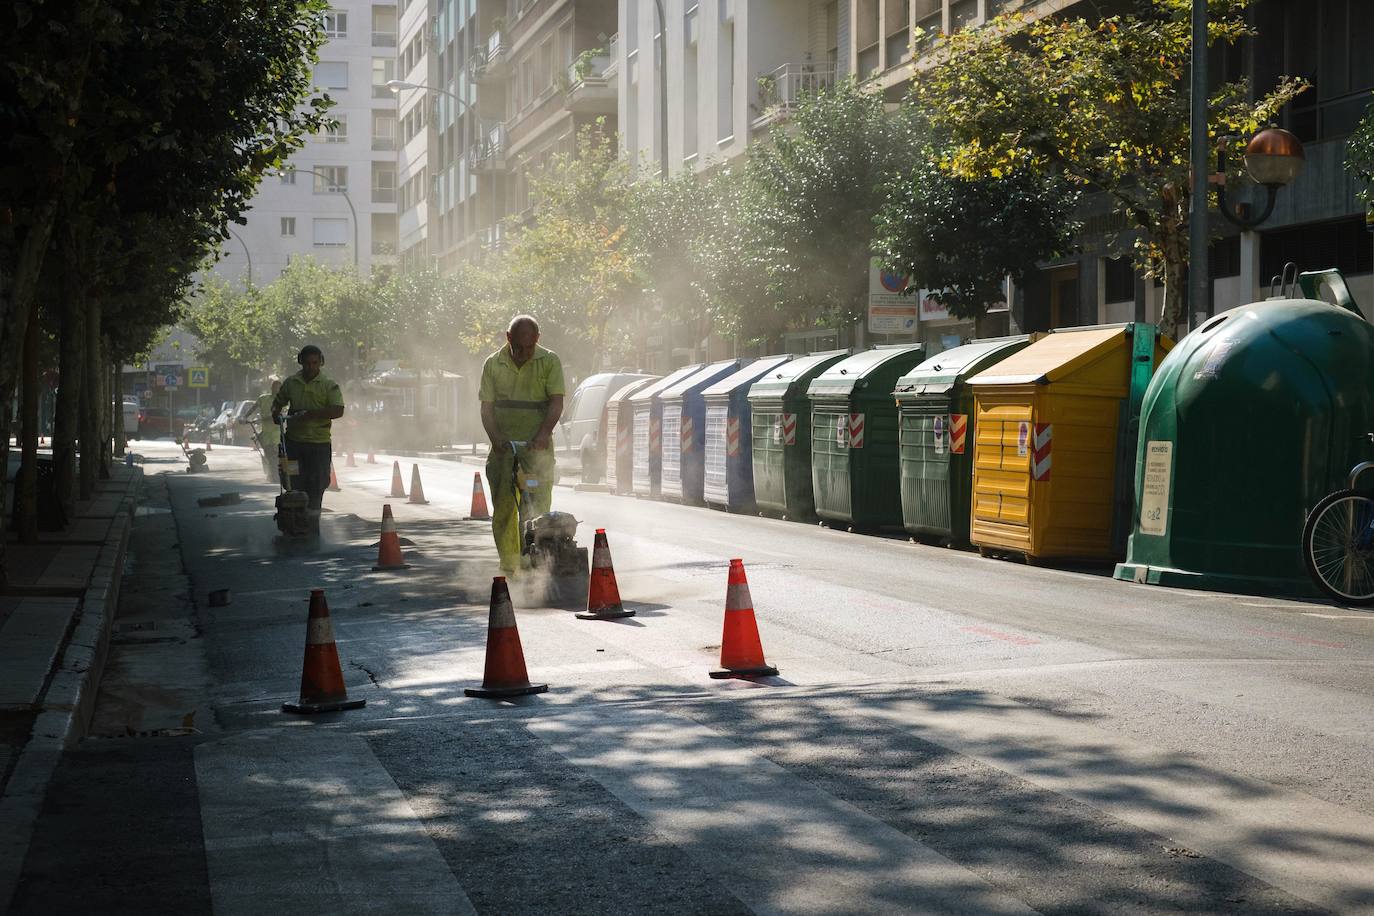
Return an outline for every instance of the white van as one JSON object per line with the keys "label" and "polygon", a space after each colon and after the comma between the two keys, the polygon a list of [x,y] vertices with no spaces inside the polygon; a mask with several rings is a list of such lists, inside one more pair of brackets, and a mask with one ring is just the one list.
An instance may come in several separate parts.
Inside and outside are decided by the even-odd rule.
{"label": "white van", "polygon": [[553,437],[554,447],[558,451],[576,450],[584,482],[593,483],[599,481],[604,471],[604,413],[608,398],[625,385],[633,381],[651,376],[631,371],[596,373],[580,383],[567,401]]}

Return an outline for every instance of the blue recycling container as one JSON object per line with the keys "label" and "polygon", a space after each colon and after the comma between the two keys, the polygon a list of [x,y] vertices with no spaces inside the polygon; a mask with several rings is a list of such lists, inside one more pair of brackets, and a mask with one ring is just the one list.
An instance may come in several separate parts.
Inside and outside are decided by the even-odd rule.
{"label": "blue recycling container", "polygon": [[751,409],[748,395],[753,382],[792,358],[790,354],[764,357],[747,365],[704,390],[705,411],[704,500],[709,507],[728,511],[752,513],[756,511],[752,460]]}
{"label": "blue recycling container", "polygon": [[702,369],[701,364],[693,364],[681,368],[630,396],[630,401],[633,406],[633,426],[632,493],[637,496],[655,498],[659,496],[661,481],[662,403],[660,395],[666,388]]}
{"label": "blue recycling container", "polygon": [[709,364],[665,389],[662,394],[662,451],[660,499],[695,505],[703,504],[705,429],[705,411],[704,390],[740,368],[743,362],[737,358]]}

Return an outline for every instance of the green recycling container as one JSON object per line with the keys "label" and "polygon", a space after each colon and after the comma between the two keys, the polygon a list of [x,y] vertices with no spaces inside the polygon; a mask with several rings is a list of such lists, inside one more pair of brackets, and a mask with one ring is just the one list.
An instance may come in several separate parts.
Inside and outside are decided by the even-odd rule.
{"label": "green recycling container", "polygon": [[970,506],[975,433],[973,389],[965,383],[968,378],[1029,345],[1033,338],[1025,335],[976,341],[941,352],[922,362],[899,380],[893,393],[899,414],[899,465],[903,528],[918,537],[965,546],[969,543]]}
{"label": "green recycling container", "polygon": [[810,384],[808,391],[812,406],[812,476],[816,513],[825,522],[865,529],[895,528],[902,525],[898,452],[898,414],[892,394],[897,380],[920,362],[924,354],[923,344],[879,346],[853,355],[831,366]]}
{"label": "green recycling container", "polygon": [[815,517],[811,469],[811,407],[807,391],[814,378],[850,355],[850,350],[835,350],[801,356],[783,364],[761,378],[750,387],[748,395],[751,412],[751,439],[755,500],[758,510],[797,520],[809,520]]}
{"label": "green recycling container", "polygon": [[1311,596],[1319,594],[1303,564],[1301,541],[1306,515],[1323,496],[1345,487],[1353,465],[1374,457],[1367,433],[1374,431],[1374,327],[1353,310],[1311,298],[1265,300],[1219,314],[1185,337],[1161,365],[1144,396],[1136,460],[1133,523],[1125,561],[1116,567],[1115,578],[1141,583],[1267,595]]}

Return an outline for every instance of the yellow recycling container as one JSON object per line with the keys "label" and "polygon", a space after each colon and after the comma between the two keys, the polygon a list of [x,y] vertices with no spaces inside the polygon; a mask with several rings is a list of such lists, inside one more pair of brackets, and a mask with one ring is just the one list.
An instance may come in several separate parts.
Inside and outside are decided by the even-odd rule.
{"label": "yellow recycling container", "polygon": [[1110,560],[1123,557],[1133,504],[1134,466],[1140,406],[1153,371],[1174,343],[1146,323],[1057,330],[968,380],[974,392],[975,436],[970,539],[982,552],[1007,551],[1023,554],[1028,560],[1043,558]]}

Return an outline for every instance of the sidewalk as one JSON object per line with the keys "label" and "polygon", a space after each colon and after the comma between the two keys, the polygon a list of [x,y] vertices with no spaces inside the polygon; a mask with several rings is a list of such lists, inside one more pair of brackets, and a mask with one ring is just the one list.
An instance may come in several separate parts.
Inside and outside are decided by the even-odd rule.
{"label": "sidewalk", "polygon": [[114,466],[111,479],[98,482],[93,499],[77,503],[72,521],[64,531],[42,533],[39,544],[6,543],[7,586],[0,588],[0,825],[0,911],[5,909],[13,890],[46,789],[63,751],[84,735],[92,714],[108,646],[134,510],[143,476],[141,467]]}

